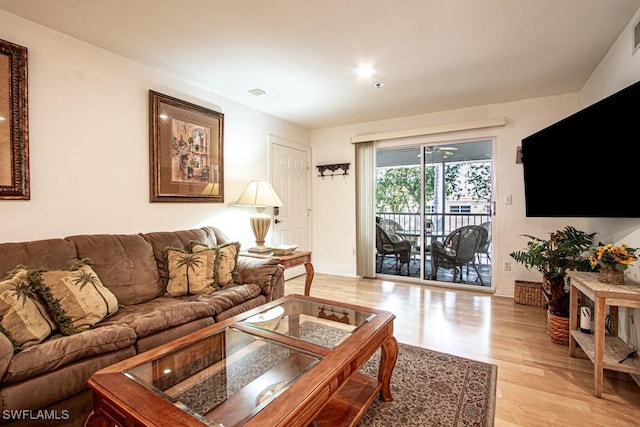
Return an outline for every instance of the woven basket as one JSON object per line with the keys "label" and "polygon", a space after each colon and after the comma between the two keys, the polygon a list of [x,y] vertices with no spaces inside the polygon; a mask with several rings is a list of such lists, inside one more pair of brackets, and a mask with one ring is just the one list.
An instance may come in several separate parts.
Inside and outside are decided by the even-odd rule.
{"label": "woven basket", "polygon": [[548,332],[547,330],[548,336],[551,342],[556,344],[568,346],[569,344],[569,318],[560,317],[553,314],[548,311],[547,310]]}
{"label": "woven basket", "polygon": [[542,289],[542,282],[532,282],[516,280],[515,285],[514,297],[515,303],[532,306],[542,307],[546,307],[546,301]]}
{"label": "woven basket", "polygon": [[616,285],[624,285],[625,283],[624,272],[611,267],[603,267],[599,272],[598,276],[598,280],[603,283],[607,284]]}

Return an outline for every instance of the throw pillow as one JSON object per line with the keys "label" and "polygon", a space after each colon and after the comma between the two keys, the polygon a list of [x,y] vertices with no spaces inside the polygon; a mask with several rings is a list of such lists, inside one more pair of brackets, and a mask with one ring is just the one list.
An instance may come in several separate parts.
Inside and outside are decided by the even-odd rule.
{"label": "throw pillow", "polygon": [[[216,252],[214,279],[214,285],[219,288],[237,282],[237,264],[241,244],[238,242],[231,242],[216,246],[213,248]],[[203,244],[195,244],[191,246],[193,252],[196,253],[209,247]]]}
{"label": "throw pillow", "polygon": [[13,344],[16,349],[40,343],[57,329],[55,322],[47,312],[44,303],[28,280],[28,271],[23,266],[19,266],[10,272],[5,280],[0,282],[0,331],[6,335]]}
{"label": "throw pillow", "polygon": [[166,292],[171,296],[180,296],[211,293],[215,291],[214,282],[214,268],[216,256],[216,251],[213,249],[205,249],[194,253],[175,248],[169,247],[165,249],[165,255],[167,270],[167,277]]}
{"label": "throw pillow", "polygon": [[46,302],[50,312],[64,335],[71,335],[90,328],[107,317],[115,313],[118,309],[118,301],[114,294],[107,288],[103,284],[91,266],[91,261],[86,258],[73,265],[68,271],[45,271],[41,270],[30,272],[30,281],[34,286],[39,294]]}

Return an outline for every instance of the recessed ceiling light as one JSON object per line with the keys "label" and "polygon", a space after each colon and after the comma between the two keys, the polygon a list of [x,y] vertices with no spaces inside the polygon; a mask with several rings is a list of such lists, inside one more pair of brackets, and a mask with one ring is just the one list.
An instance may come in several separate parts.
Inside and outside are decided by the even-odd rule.
{"label": "recessed ceiling light", "polygon": [[0,117],[0,121],[2,121],[6,120],[5,117],[1,116]]}
{"label": "recessed ceiling light", "polygon": [[248,91],[248,92],[255,96],[260,96],[265,94],[267,93],[263,90],[258,88],[255,88]]}
{"label": "recessed ceiling light", "polygon": [[373,76],[374,72],[373,66],[369,64],[361,64],[356,71],[356,72],[359,78],[366,79],[370,78]]}
{"label": "recessed ceiling light", "polygon": [[377,88],[382,88],[384,85],[384,83],[382,82],[377,82],[373,85]]}

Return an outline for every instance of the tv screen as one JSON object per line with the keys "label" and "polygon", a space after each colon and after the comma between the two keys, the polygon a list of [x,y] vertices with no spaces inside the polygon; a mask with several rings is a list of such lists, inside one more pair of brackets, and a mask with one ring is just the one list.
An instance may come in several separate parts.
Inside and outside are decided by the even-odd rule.
{"label": "tv screen", "polygon": [[527,137],[522,140],[522,160],[524,175],[526,217],[621,217],[634,218],[639,217],[637,176],[640,169],[640,111],[637,106],[640,102],[640,81],[556,123]]}

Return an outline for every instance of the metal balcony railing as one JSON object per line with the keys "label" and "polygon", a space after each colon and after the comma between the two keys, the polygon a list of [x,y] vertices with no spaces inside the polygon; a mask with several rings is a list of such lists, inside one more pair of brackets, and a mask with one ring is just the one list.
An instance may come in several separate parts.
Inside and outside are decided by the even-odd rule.
{"label": "metal balcony railing", "polygon": [[[432,224],[429,231],[432,236],[446,236],[452,231],[462,226],[471,225],[478,225],[491,220],[490,214],[456,213],[429,213],[424,216],[426,225]],[[405,213],[379,212],[375,215],[381,219],[389,219],[395,221],[405,230],[411,230],[418,231],[421,229],[420,224],[420,215],[415,213]]]}
{"label": "metal balcony railing", "polygon": [[[420,223],[420,215],[415,213],[378,212],[376,215],[380,220],[385,219],[393,220],[399,224],[403,231],[397,233],[397,234],[410,241],[415,255],[420,254],[420,248],[424,240],[425,250],[429,250],[431,241],[436,240],[443,241],[446,236],[454,230],[460,227],[470,225],[480,225],[491,220],[491,214],[455,213],[433,213],[425,214],[424,218],[425,222],[425,228],[421,230]],[[489,254],[485,253],[478,253],[478,263],[486,266],[491,267],[491,259]]]}

